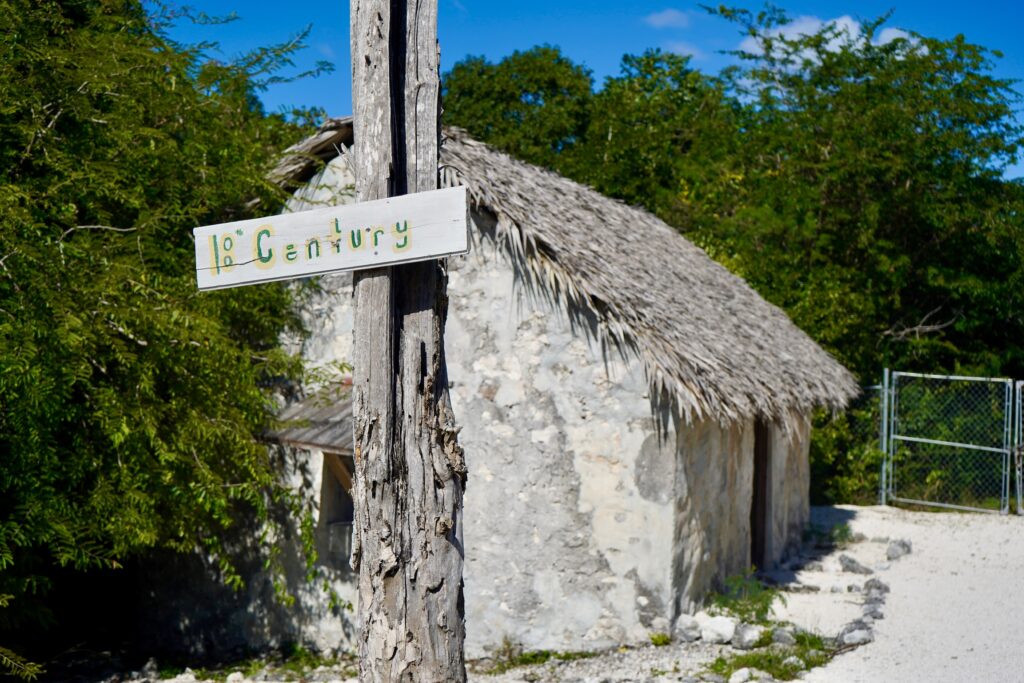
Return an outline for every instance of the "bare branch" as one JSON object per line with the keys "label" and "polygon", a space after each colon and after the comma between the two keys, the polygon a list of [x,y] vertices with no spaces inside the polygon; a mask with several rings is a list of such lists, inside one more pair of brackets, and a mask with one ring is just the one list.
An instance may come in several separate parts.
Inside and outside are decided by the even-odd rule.
{"label": "bare branch", "polygon": [[904,341],[910,338],[919,339],[924,335],[938,332],[951,326],[962,317],[962,313],[955,313],[951,319],[941,323],[928,323],[929,319],[941,310],[942,306],[940,305],[925,315],[915,326],[909,327],[904,326],[898,323],[889,329],[883,332],[883,336],[888,336],[898,341]]}
{"label": "bare branch", "polygon": [[68,229],[63,232],[58,242],[62,242],[70,233],[82,230],[103,230],[123,233],[127,233],[136,231],[136,228],[119,228],[110,226],[98,225],[79,225]]}

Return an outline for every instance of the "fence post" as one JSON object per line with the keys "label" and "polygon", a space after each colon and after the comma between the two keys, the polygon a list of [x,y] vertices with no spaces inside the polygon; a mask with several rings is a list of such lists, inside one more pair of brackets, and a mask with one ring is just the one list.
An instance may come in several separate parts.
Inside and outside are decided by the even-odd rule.
{"label": "fence post", "polygon": [[1024,382],[1016,381],[1014,387],[1014,401],[1012,406],[1014,426],[1014,433],[1012,449],[1015,474],[1017,511],[1018,516],[1024,514],[1024,506],[1022,506],[1022,485],[1024,481],[1022,477],[1022,447],[1024,447],[1024,419],[1022,419],[1022,388]]}
{"label": "fence post", "polygon": [[881,415],[880,424],[880,448],[883,455],[881,465],[879,501],[881,505],[887,505],[887,482],[888,448],[888,423],[889,411],[888,407],[890,372],[888,368],[883,369],[883,378],[881,387],[880,406]]}

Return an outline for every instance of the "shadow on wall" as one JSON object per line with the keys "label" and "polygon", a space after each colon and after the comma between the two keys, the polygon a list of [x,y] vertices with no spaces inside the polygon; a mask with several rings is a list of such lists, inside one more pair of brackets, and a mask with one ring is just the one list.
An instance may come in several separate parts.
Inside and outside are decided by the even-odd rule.
{"label": "shadow on wall", "polygon": [[[217,564],[199,553],[187,555],[160,553],[141,562],[136,587],[137,649],[158,658],[187,656],[199,660],[222,661],[297,644],[325,653],[343,649],[355,634],[355,613],[345,600],[329,594],[330,587],[353,582],[344,552],[337,552],[339,531],[321,522],[316,530],[318,559],[310,580],[299,530],[301,522],[285,504],[276,504],[270,512],[282,532],[274,544],[279,550],[280,579],[291,601],[276,592],[273,575],[266,569],[271,547],[260,524],[252,517],[239,521],[225,545],[245,585],[237,591],[225,585]],[[316,460],[290,449],[274,448],[273,456],[293,484],[298,484],[305,504],[319,508],[324,480]]]}

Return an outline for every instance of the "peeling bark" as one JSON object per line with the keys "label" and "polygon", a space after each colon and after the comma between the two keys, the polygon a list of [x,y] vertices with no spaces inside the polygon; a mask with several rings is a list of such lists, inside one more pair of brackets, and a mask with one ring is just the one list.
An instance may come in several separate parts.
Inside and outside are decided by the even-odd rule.
{"label": "peeling bark", "polygon": [[[398,681],[448,682],[465,680],[464,641],[462,502],[467,470],[449,397],[443,339],[447,308],[445,264],[438,260],[357,273],[354,280],[355,306],[354,334],[355,532],[351,565],[359,572],[360,646],[360,680],[365,682]],[[351,0],[356,198],[365,201],[437,188],[440,98],[436,0]]]}

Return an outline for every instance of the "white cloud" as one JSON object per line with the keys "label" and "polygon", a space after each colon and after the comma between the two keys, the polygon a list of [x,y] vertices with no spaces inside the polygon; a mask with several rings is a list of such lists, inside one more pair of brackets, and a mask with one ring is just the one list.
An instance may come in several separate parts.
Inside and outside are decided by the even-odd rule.
{"label": "white cloud", "polygon": [[898,39],[903,39],[912,40],[911,35],[902,29],[892,28],[884,28],[879,34],[876,41],[876,44],[883,45]]}
{"label": "white cloud", "polygon": [[706,53],[696,46],[686,41],[671,41],[664,46],[670,52],[682,55],[690,55],[693,59],[700,60],[707,58]]}
{"label": "white cloud", "polygon": [[318,43],[316,47],[317,50],[320,54],[328,59],[336,59],[336,54],[334,50],[330,44],[326,43]]}
{"label": "white cloud", "polygon": [[690,18],[688,14],[679,10],[670,8],[659,12],[652,13],[644,18],[645,23],[655,28],[685,28],[689,26],[690,22]]}

